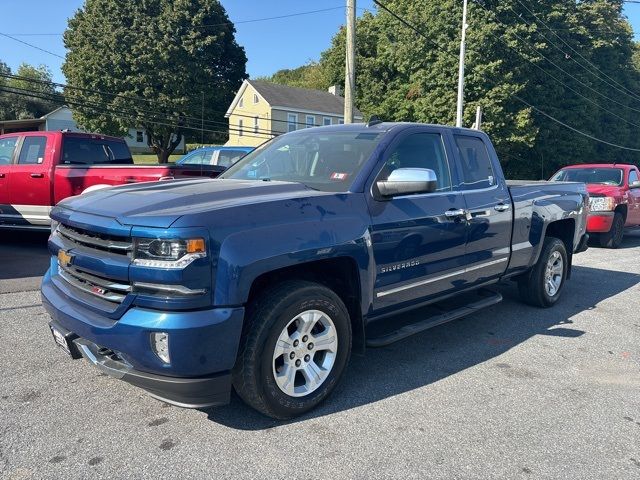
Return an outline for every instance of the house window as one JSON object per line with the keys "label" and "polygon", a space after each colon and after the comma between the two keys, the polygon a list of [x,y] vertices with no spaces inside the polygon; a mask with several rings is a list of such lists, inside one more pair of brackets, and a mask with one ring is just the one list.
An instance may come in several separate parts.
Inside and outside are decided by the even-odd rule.
{"label": "house window", "polygon": [[324,117],[323,120],[323,125],[325,126],[332,125],[332,119],[329,117]]}
{"label": "house window", "polygon": [[339,124],[342,124],[340,125],[344,124],[344,120],[343,119],[339,119]]}
{"label": "house window", "polygon": [[259,127],[259,120],[257,116],[255,116],[254,119],[254,133],[258,133]]}
{"label": "house window", "polygon": [[290,132],[295,131],[297,128],[298,117],[297,114],[288,114],[287,117],[288,130],[286,131]]}
{"label": "house window", "polygon": [[310,128],[314,126],[315,126],[315,117],[311,115],[307,115],[306,118],[306,128]]}
{"label": "house window", "polygon": [[143,131],[136,131],[136,142],[139,143],[143,143],[144,139],[143,135]]}
{"label": "house window", "polygon": [[239,108],[243,108],[244,104],[243,98],[241,97],[239,101],[238,106]]}
{"label": "house window", "polygon": [[255,93],[254,92],[253,99],[253,103],[255,104],[259,103],[259,98],[257,94]]}
{"label": "house window", "polygon": [[238,136],[243,136],[243,121],[241,118],[238,122]]}

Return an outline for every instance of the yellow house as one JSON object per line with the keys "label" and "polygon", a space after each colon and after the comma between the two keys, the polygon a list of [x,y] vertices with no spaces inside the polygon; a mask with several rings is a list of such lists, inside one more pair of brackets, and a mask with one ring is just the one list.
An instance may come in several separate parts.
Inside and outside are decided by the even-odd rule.
{"label": "yellow house", "polygon": [[[239,146],[256,146],[277,135],[308,127],[343,124],[344,98],[340,96],[339,87],[332,87],[327,91],[315,90],[292,87],[256,80],[245,80],[236,95],[225,115],[229,120],[229,139],[226,145]],[[355,121],[362,121],[362,114],[355,109]]]}

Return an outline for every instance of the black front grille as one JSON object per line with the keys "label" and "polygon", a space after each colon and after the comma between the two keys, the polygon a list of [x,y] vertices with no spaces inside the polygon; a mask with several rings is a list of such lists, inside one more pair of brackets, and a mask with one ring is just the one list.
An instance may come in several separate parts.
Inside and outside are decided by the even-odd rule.
{"label": "black front grille", "polygon": [[57,227],[57,231],[61,236],[75,244],[78,245],[112,253],[131,256],[132,248],[133,248],[131,239],[126,237],[120,237],[100,234],[61,224]]}

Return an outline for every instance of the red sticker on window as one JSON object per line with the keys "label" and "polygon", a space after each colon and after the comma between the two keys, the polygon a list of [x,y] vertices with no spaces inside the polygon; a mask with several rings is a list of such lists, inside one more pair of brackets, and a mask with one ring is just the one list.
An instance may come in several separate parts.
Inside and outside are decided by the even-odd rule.
{"label": "red sticker on window", "polygon": [[338,180],[341,181],[346,179],[348,175],[347,173],[335,173],[335,172],[331,174],[330,179],[334,180]]}

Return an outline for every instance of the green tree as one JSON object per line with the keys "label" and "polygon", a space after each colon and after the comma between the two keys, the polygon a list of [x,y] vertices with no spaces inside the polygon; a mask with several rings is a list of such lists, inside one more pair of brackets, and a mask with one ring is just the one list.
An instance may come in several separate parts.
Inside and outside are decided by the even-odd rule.
{"label": "green tree", "polygon": [[246,54],[235,40],[235,30],[219,0],[146,0],[142,2],[126,2],[119,0],[87,0],[70,21],[63,39],[68,51],[63,70],[69,83],[65,93],[80,124],[89,129],[116,135],[125,135],[129,127],[142,127],[147,131],[149,146],[154,149],[160,163],[165,163],[187,133],[199,129],[203,106],[208,129],[226,131],[226,122],[223,115],[245,77]]}
{"label": "green tree", "polygon": [[[37,67],[24,63],[19,66],[15,76],[19,78],[0,77],[0,117],[4,119],[20,119],[37,118],[53,110],[62,104],[61,96],[52,83],[52,76],[50,71],[44,64]],[[12,75],[11,69],[4,63],[0,61],[0,74],[5,75]]]}
{"label": "green tree", "polygon": [[331,86],[323,68],[318,62],[312,62],[294,69],[283,69],[276,72],[270,76],[259,79],[279,84],[295,87],[321,90],[325,90]]}
{"label": "green tree", "polygon": [[[638,159],[638,154],[597,143],[558,124],[518,100],[516,96],[563,122],[611,142],[640,148],[640,137],[632,125],[640,122],[630,107],[640,109],[632,95],[612,89],[593,65],[611,76],[640,98],[638,71],[632,64],[633,46],[630,27],[622,15],[621,1],[600,0],[537,2],[514,0],[470,2],[466,65],[464,126],[472,126],[477,104],[484,109],[483,129],[492,136],[508,175],[516,177],[545,177],[564,164],[607,159]],[[357,106],[367,115],[376,115],[383,119],[453,124],[455,120],[461,2],[454,0],[435,2],[424,0],[385,0],[385,5],[420,30],[421,36],[382,9],[375,14],[365,14],[357,20],[356,85]],[[334,37],[330,48],[322,54],[320,64],[331,84],[344,79],[344,32],[343,28]]]}

